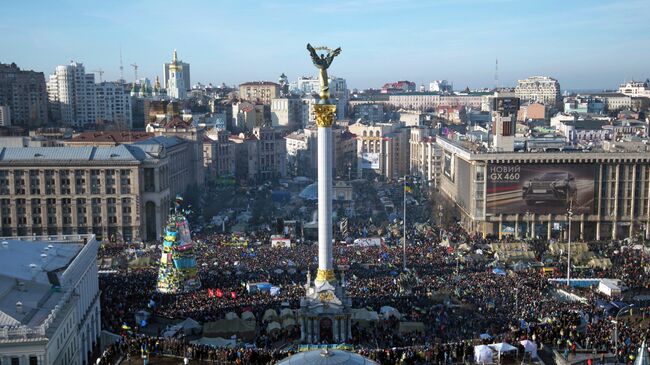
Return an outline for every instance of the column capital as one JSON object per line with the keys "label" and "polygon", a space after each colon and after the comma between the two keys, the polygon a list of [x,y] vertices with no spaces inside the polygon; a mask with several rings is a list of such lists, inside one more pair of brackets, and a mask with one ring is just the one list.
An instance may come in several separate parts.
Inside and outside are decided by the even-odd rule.
{"label": "column capital", "polygon": [[314,107],[316,123],[318,127],[323,127],[328,128],[332,126],[335,115],[336,109],[336,105],[326,104],[315,104]]}

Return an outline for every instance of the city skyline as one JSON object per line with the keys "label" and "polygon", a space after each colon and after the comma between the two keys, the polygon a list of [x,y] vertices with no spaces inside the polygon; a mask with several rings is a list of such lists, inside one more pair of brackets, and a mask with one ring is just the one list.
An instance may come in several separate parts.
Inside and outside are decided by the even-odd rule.
{"label": "city skyline", "polygon": [[104,69],[104,80],[118,80],[121,49],[125,80],[133,81],[132,63],[137,63],[139,77],[162,77],[163,63],[171,61],[172,50],[178,49],[179,59],[192,65],[192,82],[235,85],[250,80],[275,80],[283,72],[294,81],[298,76],[314,74],[305,58],[304,44],[339,46],[345,51],[332,74],[346,78],[350,88],[377,88],[389,81],[408,80],[427,86],[430,80],[449,79],[457,89],[495,86],[495,59],[499,60],[499,85],[514,86],[517,80],[534,75],[547,75],[558,79],[564,89],[613,89],[626,80],[647,78],[650,74],[642,61],[650,56],[650,41],[645,35],[649,27],[638,14],[650,11],[650,3],[643,1],[596,1],[521,3],[509,0],[414,1],[403,3],[385,0],[336,1],[316,5],[293,1],[218,3],[199,1],[180,5],[147,1],[133,3],[122,1],[106,3],[69,0],[58,4],[31,2],[12,3],[0,17],[1,47],[6,50],[0,62],[15,62],[19,67],[51,74],[56,66],[73,60],[84,64],[88,70]]}

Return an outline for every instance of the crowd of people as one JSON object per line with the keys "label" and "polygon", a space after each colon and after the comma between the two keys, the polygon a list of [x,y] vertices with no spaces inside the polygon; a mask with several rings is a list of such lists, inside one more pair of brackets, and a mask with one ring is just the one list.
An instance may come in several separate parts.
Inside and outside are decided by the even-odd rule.
{"label": "crowd of people", "polygon": [[[393,307],[400,314],[367,324],[354,323],[350,344],[361,354],[384,364],[406,364],[459,362],[473,354],[473,346],[484,333],[493,341],[518,344],[520,339],[530,339],[540,346],[550,346],[571,352],[583,348],[615,353],[623,359],[633,355],[649,331],[643,302],[636,303],[637,311],[618,325],[619,341],[614,341],[612,315],[597,304],[598,299],[608,299],[591,289],[565,289],[586,298],[583,302],[569,302],[557,296],[545,273],[535,266],[495,274],[493,260],[489,255],[488,244],[499,240],[464,231],[459,225],[428,227],[408,225],[405,266],[401,246],[388,244],[370,247],[359,247],[341,240],[334,247],[334,257],[345,278],[346,291],[352,299],[353,307],[377,311],[384,306]],[[124,335],[123,339],[107,350],[105,360],[120,354],[138,355],[145,351],[226,363],[267,364],[292,354],[291,344],[300,334],[294,329],[284,329],[271,335],[263,316],[266,309],[298,308],[305,291],[307,271],[314,275],[317,264],[317,246],[313,241],[277,249],[269,244],[271,231],[262,229],[240,239],[228,234],[203,233],[193,236],[202,289],[192,293],[162,294],[156,292],[157,267],[131,268],[124,266],[100,278],[102,314],[102,328]],[[258,328],[252,348],[222,349],[162,337],[161,333],[145,335],[133,313],[145,309],[154,317],[181,320],[189,317],[203,323],[224,319],[228,312],[253,312]],[[589,242],[590,250],[611,260],[613,265],[605,269],[592,268],[585,276],[619,278],[631,290],[626,303],[632,303],[634,294],[643,294],[650,289],[649,255],[645,251],[632,249],[621,242]],[[158,248],[126,247],[120,246],[103,246],[99,257],[128,262],[134,251],[155,261],[160,255]],[[349,227],[350,236],[386,236],[385,242],[398,242],[386,227],[377,228],[361,221],[351,221]],[[245,283],[268,282],[280,289],[274,294],[266,292],[248,293]],[[527,243],[539,260],[547,256],[548,241],[536,240]],[[424,323],[424,329],[416,332],[400,332],[399,320]],[[399,277],[404,265],[415,279],[406,284]],[[456,248],[461,242],[469,247],[464,255]],[[219,289],[224,295],[216,296],[207,289]],[[561,260],[557,260],[558,272],[564,272]],[[452,243],[452,248],[441,246],[442,241]]]}

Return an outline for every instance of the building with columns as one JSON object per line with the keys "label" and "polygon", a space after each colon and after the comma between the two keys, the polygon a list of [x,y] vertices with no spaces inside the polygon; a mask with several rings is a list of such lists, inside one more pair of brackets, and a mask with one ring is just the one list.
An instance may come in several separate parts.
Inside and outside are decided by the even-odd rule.
{"label": "building with columns", "polygon": [[372,124],[356,123],[349,126],[349,132],[356,135],[357,142],[356,146],[357,154],[357,176],[360,177],[375,174],[382,176],[388,179],[395,179],[409,174],[409,142],[410,132],[408,128],[403,128],[401,124],[397,123],[376,123]]}
{"label": "building with columns", "polygon": [[4,261],[0,268],[0,343],[0,365],[54,365],[62,364],[79,365],[91,363],[90,354],[99,347],[101,327],[97,256],[99,244],[92,233],[84,235],[42,236],[0,238],[0,251]]}
{"label": "building with columns", "polygon": [[[110,147],[0,147],[0,236],[11,236],[94,234],[101,240],[131,241],[154,240],[160,237],[169,210],[171,185],[180,186],[173,178],[175,172],[170,169],[172,159],[166,151],[174,149],[171,143],[154,142]],[[176,164],[184,164],[178,158]]]}
{"label": "building with columns", "polygon": [[571,239],[588,240],[619,239],[639,234],[650,237],[650,154],[647,146],[643,144],[627,147],[623,144],[604,145],[602,149],[579,153],[559,152],[516,152],[500,151],[482,152],[472,147],[471,142],[462,139],[452,140],[438,135],[435,140],[442,152],[443,163],[439,187],[441,192],[453,201],[460,211],[459,219],[467,230],[499,235],[510,234],[518,237],[533,236],[563,239],[568,237],[568,210],[572,213]]}

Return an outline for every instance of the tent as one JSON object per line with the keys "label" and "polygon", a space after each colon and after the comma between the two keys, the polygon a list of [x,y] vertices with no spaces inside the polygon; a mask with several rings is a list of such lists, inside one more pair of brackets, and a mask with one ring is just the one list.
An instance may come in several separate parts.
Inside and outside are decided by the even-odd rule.
{"label": "tent", "polygon": [[499,343],[491,344],[488,346],[497,352],[499,357],[504,353],[513,352],[517,352],[518,354],[518,349],[515,347],[511,345],[504,342]]}
{"label": "tent", "polygon": [[255,320],[255,316],[252,312],[248,311],[242,312],[241,319],[249,321],[253,321]]}
{"label": "tent", "polygon": [[224,338],[229,338],[236,336],[245,340],[250,341],[254,339],[256,334],[256,324],[252,321],[247,321],[237,318],[238,319],[226,320],[222,320],[205,323],[203,330],[203,336],[211,338],[221,337]]}
{"label": "tent", "polygon": [[226,339],[218,337],[219,338],[209,338],[203,337],[197,340],[191,341],[189,343],[200,345],[206,345],[219,348],[232,348],[236,347],[237,343],[236,339]]}
{"label": "tent", "polygon": [[280,324],[280,323],[274,321],[268,324],[266,330],[269,334],[280,330],[282,327]]}
{"label": "tent", "polygon": [[226,312],[225,319],[228,320],[239,319],[239,316],[234,312],[228,312],[227,314]]}
{"label": "tent", "polygon": [[355,321],[377,321],[379,320],[379,316],[377,312],[375,311],[370,311],[364,308],[360,308],[362,309],[352,309],[352,320]]}
{"label": "tent", "polygon": [[492,336],[486,333],[480,334],[480,339],[485,340],[493,339],[492,338]]}
{"label": "tent", "polygon": [[291,309],[287,308],[283,308],[280,313],[280,317],[283,319],[288,318],[292,318],[294,317],[294,313]]}
{"label": "tent", "polygon": [[384,306],[380,308],[380,312],[383,316],[386,320],[387,319],[392,316],[396,317],[398,319],[402,318],[398,310],[392,307],[388,306]]}
{"label": "tent", "polygon": [[287,318],[282,321],[282,328],[287,328],[291,326],[295,326],[297,325],[295,320],[292,318]]}
{"label": "tent", "polygon": [[523,340],[519,342],[524,348],[525,353],[529,353],[531,354],[531,358],[537,358],[537,344],[529,340]]}
{"label": "tent", "polygon": [[183,321],[177,324],[181,326],[181,329],[185,335],[195,335],[201,332],[202,328],[202,325],[198,322],[188,317]]}
{"label": "tent", "polygon": [[495,274],[501,276],[506,276],[506,272],[502,269],[499,268],[495,268],[491,271]]}
{"label": "tent", "polygon": [[493,363],[493,353],[491,349],[487,346],[485,345],[474,346],[474,361],[479,364],[489,364]]}
{"label": "tent", "polygon": [[264,314],[263,316],[263,320],[266,321],[272,321],[277,319],[278,317],[278,316],[277,312],[273,309],[267,309]]}
{"label": "tent", "polygon": [[399,325],[399,332],[402,333],[406,333],[419,332],[424,333],[425,329],[424,323],[422,322],[400,322]]}

